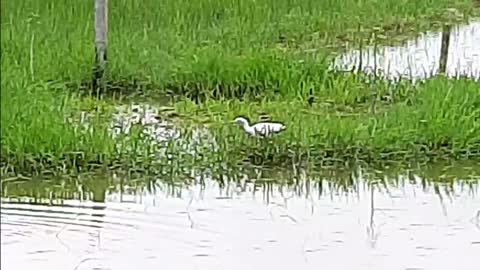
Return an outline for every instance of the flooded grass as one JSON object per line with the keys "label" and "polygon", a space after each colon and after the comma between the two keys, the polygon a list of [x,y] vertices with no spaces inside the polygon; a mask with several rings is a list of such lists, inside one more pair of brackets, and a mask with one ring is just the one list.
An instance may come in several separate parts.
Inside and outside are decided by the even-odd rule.
{"label": "flooded grass", "polygon": [[[3,177],[21,174],[70,174],[96,169],[109,169],[121,167],[126,170],[159,172],[177,177],[185,173],[184,167],[200,167],[215,163],[214,171],[246,160],[258,165],[323,166],[325,160],[377,162],[387,159],[398,160],[441,158],[472,158],[478,156],[478,87],[469,80],[452,81],[437,79],[417,87],[401,83],[397,85],[378,81],[367,83],[364,76],[328,71],[331,61],[343,42],[371,38],[374,31],[378,37],[401,33],[415,34],[441,22],[458,22],[477,12],[471,1],[370,1],[260,1],[239,3],[234,1],[145,1],[140,4],[130,0],[110,2],[109,67],[110,92],[138,94],[161,97],[163,103],[173,95],[176,112],[185,118],[182,128],[184,142],[190,138],[199,124],[206,124],[217,139],[218,149],[214,151],[207,147],[196,146],[196,154],[183,154],[182,143],[171,142],[165,150],[172,158],[161,160],[152,157],[158,150],[144,142],[140,132],[127,138],[112,139],[108,130],[116,98],[100,100],[82,96],[80,90],[90,78],[93,65],[93,9],[91,3],[70,0],[41,2],[26,0],[18,3],[2,2],[1,157]],[[237,127],[225,124],[238,114],[243,114],[254,120],[264,113],[273,119],[286,122],[289,131],[270,141],[262,142],[245,137]],[[80,116],[80,111],[88,111],[94,115],[85,129],[73,124]],[[455,16],[444,16],[447,9],[455,11]]]}
{"label": "flooded grass", "polygon": [[[427,31],[414,39],[408,40],[405,44],[393,46],[380,46],[376,45],[368,46],[360,46],[360,49],[348,50],[347,52],[336,57],[332,67],[337,70],[350,71],[356,72],[361,71],[368,74],[375,74],[380,77],[390,80],[406,79],[414,82],[420,80],[425,80],[443,72],[452,78],[459,78],[464,77],[480,79],[480,47],[476,46],[480,41],[480,35],[476,34],[480,31],[480,21],[477,19],[471,19],[468,24],[461,24],[453,26],[446,26],[440,31]],[[441,63],[442,56],[445,61],[443,71]],[[447,49],[447,53],[442,53],[442,48]],[[352,47],[358,47],[358,44],[352,44]],[[445,47],[441,44],[448,42],[448,46],[445,43]]]}
{"label": "flooded grass", "polygon": [[[199,119],[207,119],[211,121],[209,127],[218,138],[223,138],[225,151],[231,154],[245,152],[256,153],[264,160],[271,156],[279,158],[285,155],[289,156],[289,161],[307,158],[309,164],[321,164],[324,159],[362,160],[372,162],[384,159],[403,160],[424,160],[440,158],[469,158],[480,157],[480,128],[478,121],[480,114],[480,89],[477,82],[465,80],[453,81],[438,77],[421,85],[389,88],[382,85],[369,84],[371,93],[361,96],[362,90],[354,88],[355,82],[342,81],[345,85],[319,90],[319,96],[314,96],[318,101],[311,105],[301,100],[293,100],[266,101],[254,103],[227,100],[223,101],[210,100],[199,106],[187,101],[177,104],[179,111],[195,113]],[[269,141],[257,140],[246,135],[236,126],[228,123],[238,115],[244,115],[257,122],[261,117],[267,116],[272,120],[284,122],[288,130]],[[331,94],[332,99],[328,98],[328,90],[339,92]],[[383,87],[382,92],[376,87]]]}
{"label": "flooded grass", "polygon": [[[413,84],[408,80],[388,81],[376,76],[331,70],[332,61],[348,47],[397,43],[449,23],[466,23],[469,17],[479,15],[477,1],[427,0],[340,0],[289,0],[109,1],[109,67],[106,88],[91,92],[91,76],[94,58],[93,33],[93,1],[67,0],[1,2],[1,202],[1,268],[28,269],[130,269],[132,264],[148,269],[192,269],[259,269],[263,268],[290,269],[427,269],[475,269],[480,239],[479,163],[480,157],[480,88],[477,80],[466,78],[454,80],[439,76]],[[270,139],[262,140],[246,136],[232,121],[238,114],[255,121],[262,119],[285,122],[288,130]]]}
{"label": "flooded grass", "polygon": [[274,185],[301,188],[305,181],[315,184],[324,181],[328,182],[331,189],[340,194],[349,192],[356,189],[360,178],[367,184],[388,187],[400,187],[407,181],[415,182],[422,179],[419,183],[425,189],[432,187],[443,187],[447,193],[449,187],[455,183],[465,184],[463,185],[476,184],[480,179],[480,167],[476,161],[445,161],[427,164],[416,164],[412,163],[407,165],[398,163],[375,167],[366,165],[344,166],[333,166],[314,171],[301,168],[295,169],[246,166],[229,169],[230,174],[214,175],[207,171],[197,171],[188,177],[179,180],[171,179],[166,175],[147,175],[135,172],[116,172],[112,171],[80,173],[74,178],[64,175],[52,176],[14,177],[2,180],[2,198],[7,198],[11,201],[33,200],[32,203],[59,202],[63,200],[75,200],[99,202],[105,202],[105,195],[117,192],[125,192],[126,195],[144,191],[154,193],[156,188],[163,186],[172,190],[171,195],[175,195],[174,190],[186,188],[196,185],[204,186],[207,190],[209,183],[218,183],[221,187],[250,184],[261,186]]}

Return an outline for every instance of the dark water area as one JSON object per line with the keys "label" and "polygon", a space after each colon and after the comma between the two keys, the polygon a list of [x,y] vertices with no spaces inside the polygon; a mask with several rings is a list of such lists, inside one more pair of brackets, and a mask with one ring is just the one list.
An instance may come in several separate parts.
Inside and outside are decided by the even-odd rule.
{"label": "dark water area", "polygon": [[[236,180],[211,176],[196,177],[192,183],[170,184],[158,179],[126,178],[115,176],[94,176],[85,178],[52,180],[8,181],[2,183],[1,226],[1,269],[130,269],[135,266],[144,269],[316,269],[320,267],[329,269],[478,269],[480,249],[480,176],[469,166],[459,169],[435,167],[428,174],[406,171],[397,174],[365,171],[335,171],[315,176],[299,171],[294,178],[257,172],[258,177],[254,178],[246,174]],[[464,172],[457,176],[454,171]]]}

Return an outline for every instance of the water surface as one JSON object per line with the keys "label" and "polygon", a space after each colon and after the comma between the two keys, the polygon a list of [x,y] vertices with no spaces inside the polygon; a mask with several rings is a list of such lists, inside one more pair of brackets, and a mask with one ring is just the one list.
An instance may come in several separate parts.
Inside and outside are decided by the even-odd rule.
{"label": "water surface", "polygon": [[[339,70],[350,71],[362,71],[371,74],[376,74],[385,78],[396,80],[400,78],[407,79],[418,80],[427,79],[439,73],[442,38],[442,32],[428,32],[420,35],[417,39],[411,40],[400,46],[387,46],[369,47],[362,50],[352,50],[336,58],[332,66]],[[447,76],[454,77],[464,76],[480,80],[480,21],[474,20],[468,24],[456,26],[451,29],[446,70]]]}
{"label": "water surface", "polygon": [[[204,179],[190,185],[175,186],[156,181],[141,183],[133,179],[123,184],[122,179],[93,179],[89,182],[73,184],[65,181],[41,185],[22,183],[4,184],[4,195],[1,208],[1,269],[131,269],[136,266],[145,269],[389,269],[479,269],[480,239],[480,204],[478,180],[450,182],[446,184],[427,181],[415,175],[377,178],[377,182],[366,181],[370,178],[360,173],[347,177],[343,184],[331,178],[311,179],[304,175],[296,178],[291,184],[276,184],[271,181],[250,181],[245,177],[238,182]],[[67,199],[54,199],[62,196]]]}

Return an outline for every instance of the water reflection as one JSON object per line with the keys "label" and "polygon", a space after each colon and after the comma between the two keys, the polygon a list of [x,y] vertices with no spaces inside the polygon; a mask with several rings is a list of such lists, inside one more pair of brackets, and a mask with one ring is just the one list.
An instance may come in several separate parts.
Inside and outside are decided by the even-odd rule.
{"label": "water reflection", "polygon": [[[367,73],[373,73],[388,79],[394,80],[400,78],[406,78],[415,80],[422,79],[426,79],[438,73],[440,64],[440,60],[442,32],[429,32],[421,35],[417,39],[409,41],[404,45],[400,46],[371,47],[363,50],[353,50],[335,59],[333,65],[336,69],[346,71],[356,71],[361,70]],[[450,37],[446,70],[448,75],[453,77],[464,76],[480,79],[480,21],[473,21],[466,25],[463,25],[453,28]]]}
{"label": "water reflection", "polygon": [[[26,182],[8,184],[8,193],[4,191],[1,209],[1,221],[2,269],[130,269],[135,266],[145,269],[272,269],[317,269],[321,267],[329,269],[477,269],[480,249],[480,204],[478,178],[453,182],[424,181],[415,173],[394,176],[346,170],[311,176],[302,173],[282,184],[267,180],[277,176],[275,171],[254,178],[246,174],[237,181],[230,180],[196,179],[192,185],[171,185],[156,181],[127,181],[121,177],[82,179],[66,200],[52,199],[44,195],[59,192],[53,186],[30,185]],[[26,194],[36,194],[40,197],[34,200]],[[68,187],[70,183],[63,179],[63,186]]]}
{"label": "water reflection", "polygon": [[[218,148],[216,139],[210,132],[206,126],[197,124],[192,129],[192,124],[188,122],[188,128],[184,128],[186,124],[182,122],[172,108],[163,106],[155,106],[144,103],[136,103],[138,104],[121,105],[117,106],[111,117],[107,131],[109,135],[116,141],[116,151],[125,154],[134,154],[142,156],[147,154],[160,162],[161,159],[170,159],[178,153],[194,156],[199,153],[199,149],[208,149],[208,151],[216,151]],[[92,123],[98,116],[95,110],[89,113],[82,111],[78,116],[67,117],[66,121],[74,126],[75,129],[79,132],[91,133],[94,126]]]}

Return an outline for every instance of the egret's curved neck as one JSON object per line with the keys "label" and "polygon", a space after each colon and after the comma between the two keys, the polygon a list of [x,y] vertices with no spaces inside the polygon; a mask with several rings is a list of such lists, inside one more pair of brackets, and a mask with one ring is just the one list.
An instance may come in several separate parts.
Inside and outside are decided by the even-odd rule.
{"label": "egret's curved neck", "polygon": [[244,122],[243,122],[242,126],[245,132],[253,136],[254,134],[255,136],[255,130],[253,126],[249,126],[251,125],[246,121]]}
{"label": "egret's curved neck", "polygon": [[249,123],[246,121],[245,120],[242,124],[243,128],[246,130],[250,128],[251,127]]}

